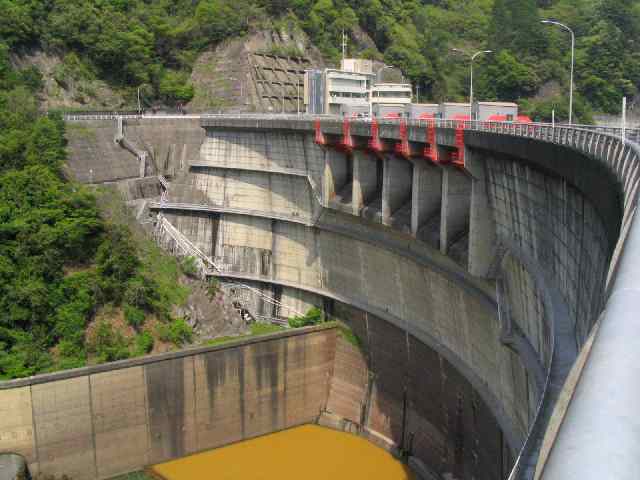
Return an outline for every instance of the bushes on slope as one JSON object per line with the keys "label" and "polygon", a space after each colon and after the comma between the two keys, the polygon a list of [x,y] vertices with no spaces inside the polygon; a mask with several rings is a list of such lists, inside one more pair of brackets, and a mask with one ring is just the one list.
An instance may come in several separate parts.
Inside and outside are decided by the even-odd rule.
{"label": "bushes on slope", "polygon": [[172,326],[177,345],[190,340],[188,325],[172,324],[171,306],[185,300],[189,290],[177,284],[180,271],[175,259],[164,256],[151,242],[135,238],[127,225],[102,219],[94,195],[87,188],[63,179],[62,164],[65,158],[64,125],[60,118],[39,116],[31,85],[2,56],[7,50],[0,48],[0,378],[15,378],[57,369],[83,366],[91,356],[95,361],[107,361],[149,352],[154,342],[143,332],[135,332],[136,336],[145,336],[140,340],[127,338],[107,321],[101,321],[90,339],[84,334],[97,310],[109,305],[114,309],[124,308],[125,318],[139,329],[150,314]]}

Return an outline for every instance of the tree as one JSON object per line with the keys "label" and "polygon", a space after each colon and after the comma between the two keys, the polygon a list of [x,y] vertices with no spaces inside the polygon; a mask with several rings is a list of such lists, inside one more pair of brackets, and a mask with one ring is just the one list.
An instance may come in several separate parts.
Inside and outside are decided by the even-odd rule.
{"label": "tree", "polygon": [[159,93],[166,101],[172,104],[179,103],[186,103],[194,96],[194,87],[189,83],[187,73],[167,70],[163,75],[159,85]]}
{"label": "tree", "polygon": [[489,100],[516,101],[521,98],[535,93],[538,87],[538,78],[534,70],[526,64],[519,62],[508,50],[502,50],[493,56],[493,58],[487,58],[486,63],[481,71],[478,84],[478,94],[483,98]]}
{"label": "tree", "polygon": [[30,2],[18,0],[0,0],[0,12],[3,12],[0,16],[0,38],[10,45],[15,45],[29,42],[34,32],[34,24],[31,18]]}
{"label": "tree", "polygon": [[131,237],[131,233],[125,227],[118,225],[109,225],[104,239],[97,250],[96,257],[97,272],[100,277],[101,283],[101,287],[106,298],[114,299],[118,304],[121,300],[123,295],[128,281],[135,273],[140,264],[136,254],[135,247]]}
{"label": "tree", "polygon": [[248,19],[253,11],[251,3],[244,0],[239,0],[234,2],[229,0],[205,0],[198,3],[195,13],[195,19],[202,35],[206,36],[208,41],[217,42],[228,36],[236,35],[245,31],[248,25]]}
{"label": "tree", "polygon": [[505,49],[514,51],[517,55],[538,58],[542,55],[546,48],[547,41],[543,31],[535,0],[495,0],[489,31],[489,45],[495,52]]}
{"label": "tree", "polygon": [[640,39],[640,5],[637,1],[631,0],[602,0],[599,5],[599,12],[600,18],[610,25],[614,26],[619,29],[625,38],[632,42],[637,43]]}
{"label": "tree", "polygon": [[41,117],[35,123],[31,131],[25,151],[26,164],[35,165],[44,165],[55,171],[59,170],[66,156],[64,139],[63,135],[64,129],[64,124],[45,117]]}
{"label": "tree", "polygon": [[323,321],[323,311],[316,307],[312,307],[304,316],[295,316],[288,319],[289,325],[293,328],[297,328],[319,324]]}

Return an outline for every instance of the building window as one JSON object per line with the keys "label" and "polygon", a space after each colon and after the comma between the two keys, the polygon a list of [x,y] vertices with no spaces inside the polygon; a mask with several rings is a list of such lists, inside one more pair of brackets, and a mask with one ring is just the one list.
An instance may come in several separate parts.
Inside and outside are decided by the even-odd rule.
{"label": "building window", "polygon": [[374,91],[373,94],[374,97],[391,98],[411,98],[411,92],[403,91]]}

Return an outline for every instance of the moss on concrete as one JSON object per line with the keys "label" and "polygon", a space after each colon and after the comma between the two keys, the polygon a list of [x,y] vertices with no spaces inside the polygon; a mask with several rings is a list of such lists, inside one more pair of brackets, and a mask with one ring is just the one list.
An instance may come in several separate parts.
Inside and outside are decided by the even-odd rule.
{"label": "moss on concrete", "polygon": [[232,336],[222,336],[209,340],[204,344],[213,346],[223,344],[227,342],[250,337],[264,335],[285,330],[286,328],[279,325],[256,322],[250,325],[250,333],[242,335]]}

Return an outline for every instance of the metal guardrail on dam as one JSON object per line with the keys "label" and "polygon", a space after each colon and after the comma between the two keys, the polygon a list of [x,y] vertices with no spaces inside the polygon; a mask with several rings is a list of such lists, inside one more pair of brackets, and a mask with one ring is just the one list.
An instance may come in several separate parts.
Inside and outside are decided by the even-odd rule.
{"label": "metal guardrail on dam", "polygon": [[88,111],[84,112],[66,112],[62,114],[64,120],[73,122],[76,121],[113,120],[122,119],[171,119],[194,118],[201,118],[202,114],[196,113],[190,114],[177,112],[159,112],[155,114],[151,113],[140,113],[136,111]]}

